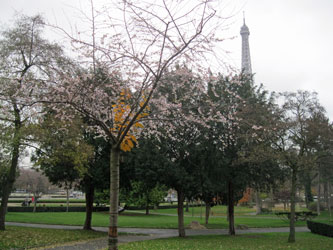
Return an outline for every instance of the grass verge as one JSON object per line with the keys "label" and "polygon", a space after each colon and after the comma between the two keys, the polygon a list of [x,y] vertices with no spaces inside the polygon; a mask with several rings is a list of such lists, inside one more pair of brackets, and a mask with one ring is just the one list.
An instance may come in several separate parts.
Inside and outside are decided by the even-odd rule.
{"label": "grass verge", "polygon": [[90,231],[82,230],[69,230],[53,229],[31,228],[7,226],[5,231],[0,231],[0,249],[23,249],[43,247],[53,245],[65,243],[70,242],[80,241],[98,238],[105,237],[108,235],[103,232]]}
{"label": "grass verge", "polygon": [[251,250],[266,249],[264,250],[275,249],[291,249],[314,250],[333,249],[333,239],[331,238],[309,233],[296,233],[296,243],[287,243],[288,233],[265,233],[263,234],[250,234],[234,236],[194,236],[183,238],[177,238],[161,239],[148,241],[127,243],[119,246],[119,250],[145,249],[154,250],[184,249],[199,250],[212,250],[210,249],[218,250],[222,249],[229,250],[238,250],[242,249]]}

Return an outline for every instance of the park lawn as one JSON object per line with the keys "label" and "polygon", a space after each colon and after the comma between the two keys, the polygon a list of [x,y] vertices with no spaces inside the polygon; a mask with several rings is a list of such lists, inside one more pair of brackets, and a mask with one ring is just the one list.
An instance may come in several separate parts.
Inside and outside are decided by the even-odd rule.
{"label": "park lawn", "polygon": [[[128,213],[124,213],[123,215],[119,216],[119,227],[134,227],[157,228],[178,228],[178,220],[177,216],[172,216],[151,214],[149,215]],[[289,222],[280,219],[276,217],[265,217],[249,216],[245,217],[241,216],[239,217],[235,216],[235,225],[246,225],[249,227],[256,227],[260,228],[271,227],[285,227],[289,226]],[[215,229],[228,228],[228,223],[226,218],[216,217],[210,217],[209,223],[206,228]],[[202,225],[206,222],[204,217],[197,217],[185,216],[184,221],[185,225],[189,225],[193,221],[198,221]],[[305,226],[305,222],[297,222],[295,226]]]}
{"label": "park lawn", "polygon": [[[245,206],[235,206],[235,216],[252,216],[256,211],[256,209]],[[191,215],[198,216],[204,216],[205,212],[205,206],[198,206],[196,207],[189,207],[189,211],[187,213],[184,208],[184,214],[188,216],[193,216]],[[214,216],[227,216],[227,206],[223,205],[219,205],[217,206],[213,206],[211,209],[211,214]],[[150,210],[151,213],[168,214],[178,215],[177,214],[177,208],[171,208],[165,209],[161,208],[163,209],[154,209]],[[273,212],[272,213],[264,214],[259,215],[262,216],[271,216],[275,217],[274,212],[282,212],[285,210],[278,208],[272,208]],[[309,211],[305,208],[302,208],[298,206],[297,205],[296,210],[297,211]],[[136,211],[140,211],[144,212],[144,210],[138,210]]]}
{"label": "park lawn", "polygon": [[216,250],[220,249],[231,250],[238,250],[242,249],[251,250],[255,250],[262,249],[266,250],[273,249],[295,249],[314,250],[333,249],[333,239],[328,237],[317,235],[310,233],[296,233],[296,243],[287,243],[288,233],[264,233],[260,234],[248,234],[233,236],[222,235],[218,236],[214,235],[204,236],[192,236],[184,238],[176,238],[162,239],[138,242],[133,242],[119,245],[119,250],[149,249],[150,250],[188,249],[195,250],[209,250],[213,249]]}
{"label": "park lawn", "polygon": [[6,226],[6,231],[0,231],[0,249],[24,249],[41,247],[60,244],[69,242],[82,241],[98,238],[105,237],[108,235],[104,232],[91,231],[83,230],[69,230],[53,229],[31,228],[22,227]]}
{"label": "park lawn", "polygon": [[[187,213],[184,208],[184,214],[190,216],[195,215],[193,216],[198,216],[203,215],[204,217],[205,211],[205,206],[203,205],[204,206],[190,207],[189,206],[189,210]],[[256,210],[253,208],[251,208],[243,206],[236,206],[235,209],[235,215],[247,215],[255,212]],[[211,212],[214,216],[226,216],[227,212],[227,206],[223,206],[219,205],[220,206],[216,206],[212,207]],[[172,214],[177,215],[177,208],[169,208],[165,209],[161,208],[163,209],[156,209],[150,210],[150,212],[155,213],[168,214]]]}
{"label": "park lawn", "polygon": [[[6,221],[11,222],[36,223],[45,224],[77,225],[80,226],[84,224],[85,214],[84,212],[42,212],[38,213],[24,212],[9,212],[6,216]],[[124,212],[119,216],[118,221],[119,227],[157,228],[178,228],[178,223],[177,216],[157,215],[145,215],[141,213],[128,213]],[[237,224],[247,225],[249,227],[284,227],[288,226],[288,222],[279,219],[267,217],[268,218],[263,217],[259,218],[255,216],[241,217],[235,216],[235,223]],[[109,226],[109,214],[105,212],[98,212],[93,213],[92,226],[102,226],[106,227]],[[210,217],[208,228],[227,228],[228,224],[226,218]],[[204,224],[204,217],[185,217],[185,225],[189,225],[191,221],[198,221],[202,224]],[[296,226],[304,226],[306,222],[297,222]]]}
{"label": "park lawn", "polygon": [[333,213],[331,217],[328,211],[321,211],[320,215],[312,220],[316,221],[330,224],[333,224]]}

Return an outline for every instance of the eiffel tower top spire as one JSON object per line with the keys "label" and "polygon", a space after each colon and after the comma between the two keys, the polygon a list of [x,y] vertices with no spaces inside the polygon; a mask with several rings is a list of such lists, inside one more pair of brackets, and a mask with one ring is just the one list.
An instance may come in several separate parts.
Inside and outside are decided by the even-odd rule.
{"label": "eiffel tower top spire", "polygon": [[245,15],[243,11],[243,25],[241,28],[240,33],[242,37],[242,62],[241,69],[247,74],[252,74],[251,59],[250,55],[249,40],[249,34],[250,36],[249,28],[246,26],[245,21]]}

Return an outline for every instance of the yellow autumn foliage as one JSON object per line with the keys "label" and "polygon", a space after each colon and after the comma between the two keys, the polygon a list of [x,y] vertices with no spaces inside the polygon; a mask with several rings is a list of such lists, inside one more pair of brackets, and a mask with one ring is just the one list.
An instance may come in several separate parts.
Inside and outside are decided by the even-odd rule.
{"label": "yellow autumn foliage", "polygon": [[[114,133],[119,133],[119,131],[123,131],[128,126],[130,121],[135,114],[130,114],[131,110],[131,106],[127,103],[131,96],[130,90],[123,89],[120,93],[117,103],[112,105],[112,109],[114,113],[114,126],[110,129]],[[122,142],[121,141],[120,149],[125,152],[130,151],[134,146],[137,141],[136,137],[129,131]],[[146,112],[139,114],[136,118],[133,126],[135,132],[139,128],[144,128],[143,124],[139,122],[144,117],[148,116],[149,107],[147,106],[145,109]],[[141,108],[143,106],[146,100],[144,96],[141,98],[143,99],[139,104]]]}

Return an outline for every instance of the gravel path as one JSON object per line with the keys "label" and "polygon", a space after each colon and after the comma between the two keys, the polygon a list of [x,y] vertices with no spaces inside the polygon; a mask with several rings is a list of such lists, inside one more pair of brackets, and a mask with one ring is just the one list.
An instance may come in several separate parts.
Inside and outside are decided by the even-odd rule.
{"label": "gravel path", "polygon": [[[174,237],[178,237],[178,229],[158,229],[136,228],[119,228],[118,231],[121,232],[137,234],[145,234],[145,236],[137,235],[119,235],[119,243],[124,243],[136,241],[152,240],[153,239]],[[64,250],[97,250],[102,249],[107,247],[107,238],[105,238],[79,242],[74,242],[56,246],[44,248],[38,248],[41,249]],[[60,229],[67,229],[71,230],[76,229],[82,229],[81,226],[50,225],[42,224],[32,224],[24,223],[6,222],[6,225],[16,226],[33,227],[43,228]],[[198,230],[190,229],[186,229],[186,236],[199,235],[214,235],[221,234],[225,235],[229,233],[227,229],[202,229]],[[273,232],[289,232],[289,228],[285,227],[280,228],[253,228],[241,230],[236,230],[236,234],[258,233]],[[296,227],[296,232],[310,232],[306,227]],[[109,228],[103,227],[95,227],[92,229],[99,231],[107,232]]]}

